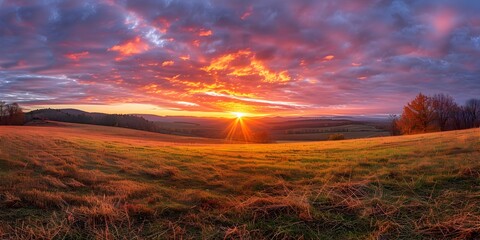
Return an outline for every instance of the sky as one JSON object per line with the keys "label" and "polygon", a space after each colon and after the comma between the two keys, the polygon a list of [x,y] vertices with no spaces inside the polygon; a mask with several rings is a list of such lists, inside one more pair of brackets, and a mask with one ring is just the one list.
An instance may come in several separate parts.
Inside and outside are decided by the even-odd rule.
{"label": "sky", "polygon": [[427,94],[441,93],[450,94],[460,103],[480,96],[480,0],[365,0],[361,1],[271,0],[120,0],[66,1],[56,0],[20,1],[0,0],[0,101],[16,102],[28,109],[45,107],[60,108],[71,107],[89,111],[115,113],[147,113],[160,115],[227,116],[232,112],[245,112],[252,115],[283,116],[361,115],[400,113],[404,104],[421,92]]}

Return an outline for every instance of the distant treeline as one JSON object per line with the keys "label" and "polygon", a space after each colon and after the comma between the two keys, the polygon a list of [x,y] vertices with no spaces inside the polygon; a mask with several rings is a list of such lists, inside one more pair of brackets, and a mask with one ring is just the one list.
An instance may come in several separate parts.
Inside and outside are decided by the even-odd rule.
{"label": "distant treeline", "polygon": [[89,113],[76,110],[47,109],[46,109],[42,109],[29,112],[26,115],[26,121],[39,120],[50,120],[55,121],[77,123],[98,125],[120,127],[155,132],[165,132],[155,123],[147,120],[142,117],[134,116],[135,115],[117,114]]}
{"label": "distant treeline", "polygon": [[361,122],[355,121],[346,120],[338,119],[326,119],[318,118],[316,119],[300,120],[288,121],[286,122],[272,123],[271,129],[274,130],[287,130],[303,128],[315,128],[334,127],[347,125],[352,124],[362,124]]}
{"label": "distant treeline", "polygon": [[17,103],[7,104],[4,102],[0,102],[0,125],[23,125],[25,121],[25,116],[22,110]]}
{"label": "distant treeline", "polygon": [[436,94],[432,96],[427,96],[421,93],[420,93],[410,102],[404,106],[402,116],[391,115],[392,120],[391,129],[392,135],[424,133],[430,132],[456,130],[472,128],[476,128],[480,126],[480,99],[470,99],[463,105],[457,104],[451,96],[444,94]]}
{"label": "distant treeline", "polygon": [[[327,133],[346,132],[350,132],[352,131],[351,129],[347,128],[319,128],[310,128],[306,129],[300,129],[286,130],[285,133],[288,134],[306,134],[323,133]],[[356,132],[357,130],[352,130]],[[359,131],[363,131],[362,130],[358,130]],[[364,131],[366,131],[367,130],[363,130]]]}

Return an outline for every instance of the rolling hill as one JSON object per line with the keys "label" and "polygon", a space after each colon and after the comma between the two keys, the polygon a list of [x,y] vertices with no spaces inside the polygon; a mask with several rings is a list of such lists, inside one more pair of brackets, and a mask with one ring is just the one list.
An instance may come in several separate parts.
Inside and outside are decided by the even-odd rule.
{"label": "rolling hill", "polygon": [[219,140],[166,135],[128,129],[76,124],[54,123],[42,126],[0,126],[0,239],[83,239],[87,238],[114,239],[298,239],[424,239],[439,238],[478,239],[480,234],[480,130],[476,129],[409,136],[322,142],[263,144],[226,144]]}
{"label": "rolling hill", "polygon": [[[104,126],[113,126],[126,128],[174,135],[220,139],[224,139],[228,132],[228,128],[235,119],[221,118],[169,116],[160,116],[148,114],[116,114],[94,113],[86,112],[75,109],[39,109],[28,112],[26,116],[27,121],[38,119],[75,123],[92,124]],[[379,117],[367,117],[332,116],[328,117],[259,117],[245,118],[246,123],[252,132],[257,134],[262,133],[267,133],[269,141],[280,141],[284,142],[299,141],[312,141],[327,140],[330,134],[342,134],[347,139],[366,138],[390,135],[388,119]]]}

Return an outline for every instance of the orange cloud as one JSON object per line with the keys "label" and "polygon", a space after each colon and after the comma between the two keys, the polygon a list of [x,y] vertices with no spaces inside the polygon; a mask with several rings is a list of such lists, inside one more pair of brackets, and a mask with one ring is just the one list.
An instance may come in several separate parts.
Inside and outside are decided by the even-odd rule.
{"label": "orange cloud", "polygon": [[162,63],[162,67],[170,66],[174,65],[174,61],[165,61]]}
{"label": "orange cloud", "polygon": [[155,84],[152,83],[144,86],[139,89],[142,91],[143,91],[148,94],[153,94],[165,96],[172,96],[176,97],[183,96],[183,94],[176,92],[178,91],[164,89],[162,86]]}
{"label": "orange cloud", "polygon": [[203,37],[210,36],[212,35],[212,31],[210,30],[203,30],[199,32],[199,36]]}
{"label": "orange cloud", "polygon": [[249,113],[253,113],[257,111],[257,109],[254,105],[246,104],[239,102],[224,101],[220,101],[216,103],[216,106],[224,111],[232,111],[232,110],[240,112]]}
{"label": "orange cloud", "polygon": [[[248,50],[243,50],[236,53],[227,54],[213,60],[210,65],[201,69],[211,74],[217,74],[222,73],[231,76],[243,77],[244,76],[260,76],[262,82],[273,83],[283,83],[287,82],[291,80],[291,78],[286,70],[279,72],[275,72],[269,69],[262,61],[255,59],[255,54]],[[242,60],[248,63],[240,65],[235,64],[235,60]]]}
{"label": "orange cloud", "polygon": [[188,55],[184,55],[186,56],[180,56],[179,58],[185,61],[190,59],[190,56]]}
{"label": "orange cloud", "polygon": [[323,60],[326,61],[330,61],[334,59],[336,57],[333,55],[328,55],[324,57]]}
{"label": "orange cloud", "polygon": [[263,99],[248,97],[238,96],[234,94],[231,94],[225,91],[224,92],[226,93],[210,92],[205,92],[206,95],[217,97],[221,97],[233,99],[242,101],[247,102],[265,104],[280,106],[289,106],[300,107],[305,108],[303,107],[308,107],[308,105],[300,104],[293,102],[278,101]]}
{"label": "orange cloud", "polygon": [[76,53],[67,54],[64,56],[74,61],[77,61],[84,57],[85,57],[90,54],[88,53],[90,52],[85,51],[84,52]]}
{"label": "orange cloud", "polygon": [[118,45],[113,46],[113,47],[108,49],[108,51],[116,51],[120,53],[124,57],[142,53],[149,50],[149,45],[141,40],[140,37],[136,37],[134,40],[126,42],[126,43]]}

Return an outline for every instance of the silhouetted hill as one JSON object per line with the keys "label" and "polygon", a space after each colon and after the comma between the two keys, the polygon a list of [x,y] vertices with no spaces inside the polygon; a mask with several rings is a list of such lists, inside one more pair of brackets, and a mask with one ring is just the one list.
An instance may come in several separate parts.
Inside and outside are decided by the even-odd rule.
{"label": "silhouetted hill", "polygon": [[216,124],[220,122],[230,121],[229,119],[223,118],[202,117],[182,116],[160,116],[152,114],[132,114],[132,115],[144,118],[145,119],[154,122],[175,123],[187,123],[192,124],[209,125]]}
{"label": "silhouetted hill", "polygon": [[74,115],[87,114],[91,114],[89,113],[81,110],[75,109],[59,109],[61,112],[70,114]]}
{"label": "silhouetted hill", "polygon": [[156,124],[141,117],[131,115],[117,114],[91,113],[73,109],[39,109],[27,113],[26,116],[27,122],[36,119],[40,119],[76,123],[93,124],[95,125],[112,126],[157,132],[164,132]]}

